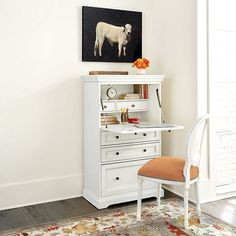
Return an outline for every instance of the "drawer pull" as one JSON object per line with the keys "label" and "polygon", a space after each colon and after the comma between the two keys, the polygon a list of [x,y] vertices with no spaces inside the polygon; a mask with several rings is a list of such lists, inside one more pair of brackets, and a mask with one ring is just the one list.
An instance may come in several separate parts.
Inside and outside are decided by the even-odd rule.
{"label": "drawer pull", "polygon": [[117,182],[119,179],[119,177],[116,177]]}
{"label": "drawer pull", "polygon": [[119,152],[116,152],[116,155],[119,155]]}
{"label": "drawer pull", "polygon": [[119,139],[119,136],[116,136],[116,139]]}
{"label": "drawer pull", "polygon": [[144,149],[143,152],[146,152],[148,150]]}
{"label": "drawer pull", "polygon": [[145,134],[144,132],[143,136],[147,136],[146,132]]}
{"label": "drawer pull", "polygon": [[108,108],[106,107],[108,106],[104,105],[104,109]]}
{"label": "drawer pull", "polygon": [[135,104],[132,104],[132,107],[135,107]]}
{"label": "drawer pull", "polygon": [[134,133],[134,135],[137,135],[137,133]]}

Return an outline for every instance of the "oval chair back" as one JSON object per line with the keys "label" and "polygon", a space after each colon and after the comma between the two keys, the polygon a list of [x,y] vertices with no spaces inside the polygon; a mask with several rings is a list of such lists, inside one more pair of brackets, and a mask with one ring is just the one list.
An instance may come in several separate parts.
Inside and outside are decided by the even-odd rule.
{"label": "oval chair back", "polygon": [[185,179],[186,184],[188,184],[190,180],[190,170],[191,166],[195,166],[199,167],[200,160],[201,156],[202,144],[203,139],[207,124],[207,122],[209,118],[209,114],[208,114],[197,120],[197,121],[191,130],[189,134],[187,146],[187,156],[183,172]]}

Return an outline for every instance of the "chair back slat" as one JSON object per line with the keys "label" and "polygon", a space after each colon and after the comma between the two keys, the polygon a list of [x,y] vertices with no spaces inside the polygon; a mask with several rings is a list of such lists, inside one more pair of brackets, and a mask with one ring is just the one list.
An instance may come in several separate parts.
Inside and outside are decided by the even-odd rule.
{"label": "chair back slat", "polygon": [[201,155],[202,143],[204,135],[204,133],[206,129],[207,122],[209,118],[209,116],[208,114],[198,119],[198,120],[193,127],[189,134],[187,146],[187,157],[184,169],[184,172],[185,180],[188,181],[190,180],[190,171],[191,165],[196,166],[198,167],[200,162]]}

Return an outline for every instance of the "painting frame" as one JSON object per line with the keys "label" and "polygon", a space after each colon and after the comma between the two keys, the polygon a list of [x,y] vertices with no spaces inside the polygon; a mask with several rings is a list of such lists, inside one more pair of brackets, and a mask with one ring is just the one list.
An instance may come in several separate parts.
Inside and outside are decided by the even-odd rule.
{"label": "painting frame", "polygon": [[122,62],[126,63],[133,62],[138,58],[142,58],[142,12],[115,9],[94,7],[88,6],[82,6],[82,61],[93,62]]}

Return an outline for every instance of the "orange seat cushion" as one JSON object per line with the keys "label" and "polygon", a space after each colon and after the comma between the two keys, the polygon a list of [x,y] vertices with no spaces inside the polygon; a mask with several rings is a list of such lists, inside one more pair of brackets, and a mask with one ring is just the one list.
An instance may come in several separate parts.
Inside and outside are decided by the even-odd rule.
{"label": "orange seat cushion", "polygon": [[[138,171],[138,175],[155,178],[167,180],[181,181],[185,181],[184,175],[183,174],[183,170],[185,165],[185,161],[183,158],[166,156],[161,156],[163,157],[158,157],[154,159],[149,161],[141,167]],[[190,171],[190,179],[194,179],[198,177],[198,168],[194,166],[191,166]]]}

